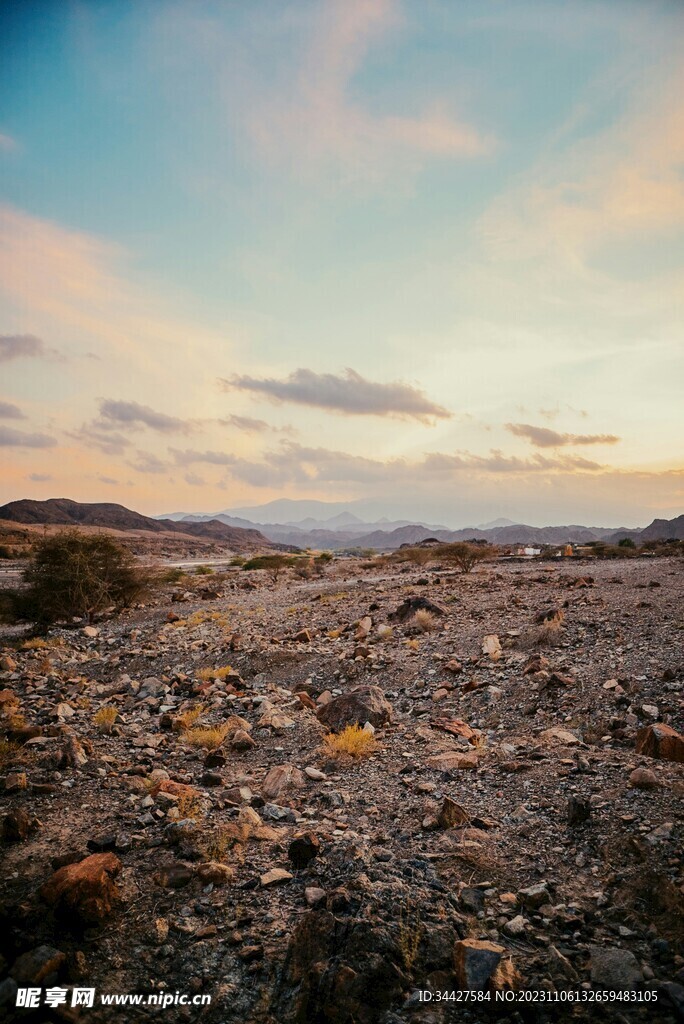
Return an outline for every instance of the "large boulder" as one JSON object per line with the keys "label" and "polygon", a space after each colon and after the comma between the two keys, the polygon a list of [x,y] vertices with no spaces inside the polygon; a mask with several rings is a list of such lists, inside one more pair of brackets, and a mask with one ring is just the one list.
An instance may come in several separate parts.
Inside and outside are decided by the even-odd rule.
{"label": "large boulder", "polygon": [[40,889],[41,898],[54,909],[56,915],[82,925],[99,924],[111,911],[114,903],[118,898],[118,890],[114,880],[122,868],[121,862],[112,852],[92,855],[77,863],[67,865],[59,869]]}
{"label": "large boulder", "polygon": [[345,694],[334,698],[318,710],[317,717],[322,724],[334,732],[338,732],[349,726],[358,725],[363,726],[367,721],[375,728],[384,726],[392,719],[392,709],[380,688],[376,686],[365,685],[360,686]]}
{"label": "large boulder", "polygon": [[416,612],[423,610],[437,616],[445,616],[447,613],[446,609],[440,605],[422,596],[411,596],[406,598],[396,610],[388,615],[388,619],[395,622],[402,623],[406,622],[413,618]]}
{"label": "large boulder", "polygon": [[647,726],[638,732],[636,742],[636,752],[650,757],[667,760],[679,763],[684,763],[684,737],[669,726],[663,723],[656,723]]}

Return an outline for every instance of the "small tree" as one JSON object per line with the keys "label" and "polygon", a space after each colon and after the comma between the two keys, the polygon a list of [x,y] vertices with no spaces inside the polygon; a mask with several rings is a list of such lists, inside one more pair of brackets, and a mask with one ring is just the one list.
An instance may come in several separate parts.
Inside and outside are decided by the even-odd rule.
{"label": "small tree", "polygon": [[244,563],[243,569],[247,570],[258,569],[267,571],[271,577],[274,584],[276,584],[282,570],[292,565],[295,560],[292,558],[282,554],[275,554],[271,555],[264,555],[255,557]]}
{"label": "small tree", "polygon": [[97,612],[111,606],[119,608],[128,606],[141,597],[153,581],[152,573],[139,564],[128,550],[106,534],[87,535],[74,530],[67,530],[44,538],[35,545],[30,563],[24,574],[24,581],[28,586],[21,603],[27,616],[43,624],[66,618],[87,616],[90,621]]}
{"label": "small tree", "polygon": [[487,558],[489,553],[487,548],[476,544],[465,542],[457,542],[445,545],[438,550],[439,557],[446,561],[454,563],[463,573],[470,573],[478,562]]}

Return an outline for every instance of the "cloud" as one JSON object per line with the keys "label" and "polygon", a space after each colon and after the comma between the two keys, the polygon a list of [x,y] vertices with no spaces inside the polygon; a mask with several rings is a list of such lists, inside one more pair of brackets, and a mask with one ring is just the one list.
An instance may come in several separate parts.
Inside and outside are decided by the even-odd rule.
{"label": "cloud", "polygon": [[104,475],[98,475],[97,480],[102,483],[108,485],[118,485],[119,481],[111,477]]}
{"label": "cloud", "polygon": [[545,448],[555,448],[563,446],[571,446],[605,444],[613,445],[619,442],[620,438],[616,435],[608,434],[580,435],[569,433],[560,433],[548,428],[522,423],[509,423],[505,424],[507,430],[517,436],[525,438],[536,447]]}
{"label": "cloud", "polygon": [[335,0],[310,12],[304,32],[304,49],[298,46],[283,72],[282,49],[276,70],[282,80],[266,89],[259,82],[253,83],[254,100],[247,104],[247,130],[261,155],[297,174],[306,175],[324,170],[333,170],[336,178],[378,180],[400,168],[416,171],[428,158],[469,159],[490,152],[494,141],[461,118],[446,102],[438,99],[420,110],[411,96],[400,110],[382,113],[371,111],[352,86],[373,44],[382,43],[388,33],[402,26],[398,4],[392,0]]}
{"label": "cloud", "polygon": [[56,439],[48,435],[37,433],[29,433],[0,425],[0,447],[35,448],[46,448],[55,446],[57,443]]}
{"label": "cloud", "polygon": [[233,427],[241,431],[256,433],[262,433],[269,430],[273,430],[277,429],[270,426],[266,421],[249,417],[237,415],[231,415],[225,418],[221,418],[217,421],[223,426]]}
{"label": "cloud", "polygon": [[10,402],[0,401],[0,418],[9,419],[26,419],[25,415],[18,406]]}
{"label": "cloud", "polygon": [[189,465],[199,462],[221,466],[233,466],[237,460],[235,456],[231,454],[213,451],[206,451],[202,452],[194,450],[186,450],[182,451],[171,448],[169,450],[178,465]]}
{"label": "cloud", "polygon": [[489,475],[524,475],[560,472],[569,473],[593,473],[604,468],[598,463],[577,456],[560,456],[548,457],[536,454],[528,458],[507,456],[495,449],[484,457],[468,452],[426,454],[418,460],[394,459],[382,460],[319,447],[307,447],[288,441],[281,444],[278,449],[265,452],[261,461],[248,460],[234,454],[213,451],[171,450],[177,464],[186,466],[201,463],[225,467],[233,478],[257,487],[335,483],[350,483],[373,485],[402,482],[419,488],[423,482],[430,480],[446,480],[464,473],[475,473]]}
{"label": "cloud", "polygon": [[192,472],[187,472],[184,477],[185,482],[192,486],[206,486],[206,482],[203,478]]}
{"label": "cloud", "polygon": [[364,415],[387,416],[405,419],[411,418],[426,423],[451,417],[451,412],[431,401],[419,388],[400,382],[380,383],[367,380],[351,368],[347,368],[344,376],[327,373],[319,375],[310,369],[298,368],[285,379],[257,378],[245,375],[235,375],[229,380],[221,379],[220,384],[226,390],[235,389],[263,395],[276,402],[287,402],[325,409],[349,415]]}
{"label": "cloud", "polygon": [[145,474],[160,474],[166,472],[169,468],[167,464],[152,453],[137,451],[135,461],[128,462],[129,466],[138,472]]}
{"label": "cloud", "polygon": [[17,151],[20,147],[16,139],[5,133],[0,133],[0,150],[6,152],[12,152]]}
{"label": "cloud", "polygon": [[106,455],[121,455],[131,444],[130,439],[121,434],[103,427],[96,421],[84,424],[76,431],[69,432],[68,436],[78,441],[87,447],[96,449]]}
{"label": "cloud", "polygon": [[28,475],[26,478],[34,482],[46,482],[50,481],[54,478],[49,474],[35,472]]}
{"label": "cloud", "polygon": [[8,335],[0,336],[0,362],[5,362],[21,358],[60,358],[59,353],[54,349],[48,349],[40,338],[28,335]]}
{"label": "cloud", "polygon": [[102,422],[131,427],[141,424],[161,433],[188,433],[192,428],[190,424],[182,419],[158,412],[147,406],[131,401],[117,401],[108,399],[100,401],[100,417]]}

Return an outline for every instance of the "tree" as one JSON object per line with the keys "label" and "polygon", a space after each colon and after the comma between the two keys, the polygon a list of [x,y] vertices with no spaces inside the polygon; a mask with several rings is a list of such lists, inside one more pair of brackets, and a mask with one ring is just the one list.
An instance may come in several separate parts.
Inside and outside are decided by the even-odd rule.
{"label": "tree", "polygon": [[470,573],[478,562],[487,558],[490,552],[488,548],[473,543],[463,542],[442,545],[437,552],[438,556],[445,561],[454,563],[464,573]]}
{"label": "tree", "polygon": [[27,616],[45,625],[59,619],[86,616],[91,620],[96,613],[110,606],[118,608],[129,606],[143,595],[153,582],[152,572],[138,563],[130,551],[105,534],[89,535],[73,530],[66,530],[42,539],[35,545],[29,565],[24,574],[27,589],[21,596],[21,604]]}
{"label": "tree", "polygon": [[274,584],[276,584],[281,571],[286,568],[292,566],[295,560],[291,557],[281,554],[267,555],[257,556],[244,563],[243,570],[250,570],[255,569],[267,571],[270,575]]}

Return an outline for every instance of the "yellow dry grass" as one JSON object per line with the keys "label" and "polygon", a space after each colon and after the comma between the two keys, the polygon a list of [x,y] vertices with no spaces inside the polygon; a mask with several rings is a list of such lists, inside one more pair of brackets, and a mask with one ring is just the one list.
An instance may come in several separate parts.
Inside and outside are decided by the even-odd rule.
{"label": "yellow dry grass", "polygon": [[100,733],[106,734],[110,732],[115,722],[118,715],[117,709],[112,706],[104,706],[97,711],[93,717],[93,722]]}
{"label": "yellow dry grass", "polygon": [[349,756],[355,758],[362,758],[370,755],[375,749],[377,744],[374,735],[365,731],[358,725],[350,725],[337,734],[331,733],[325,736],[324,740],[327,752],[335,756]]}
{"label": "yellow dry grass", "polygon": [[216,726],[218,727],[194,728],[188,729],[182,733],[182,739],[188,746],[203,748],[209,750],[217,749],[225,740],[229,730],[224,726]]}

